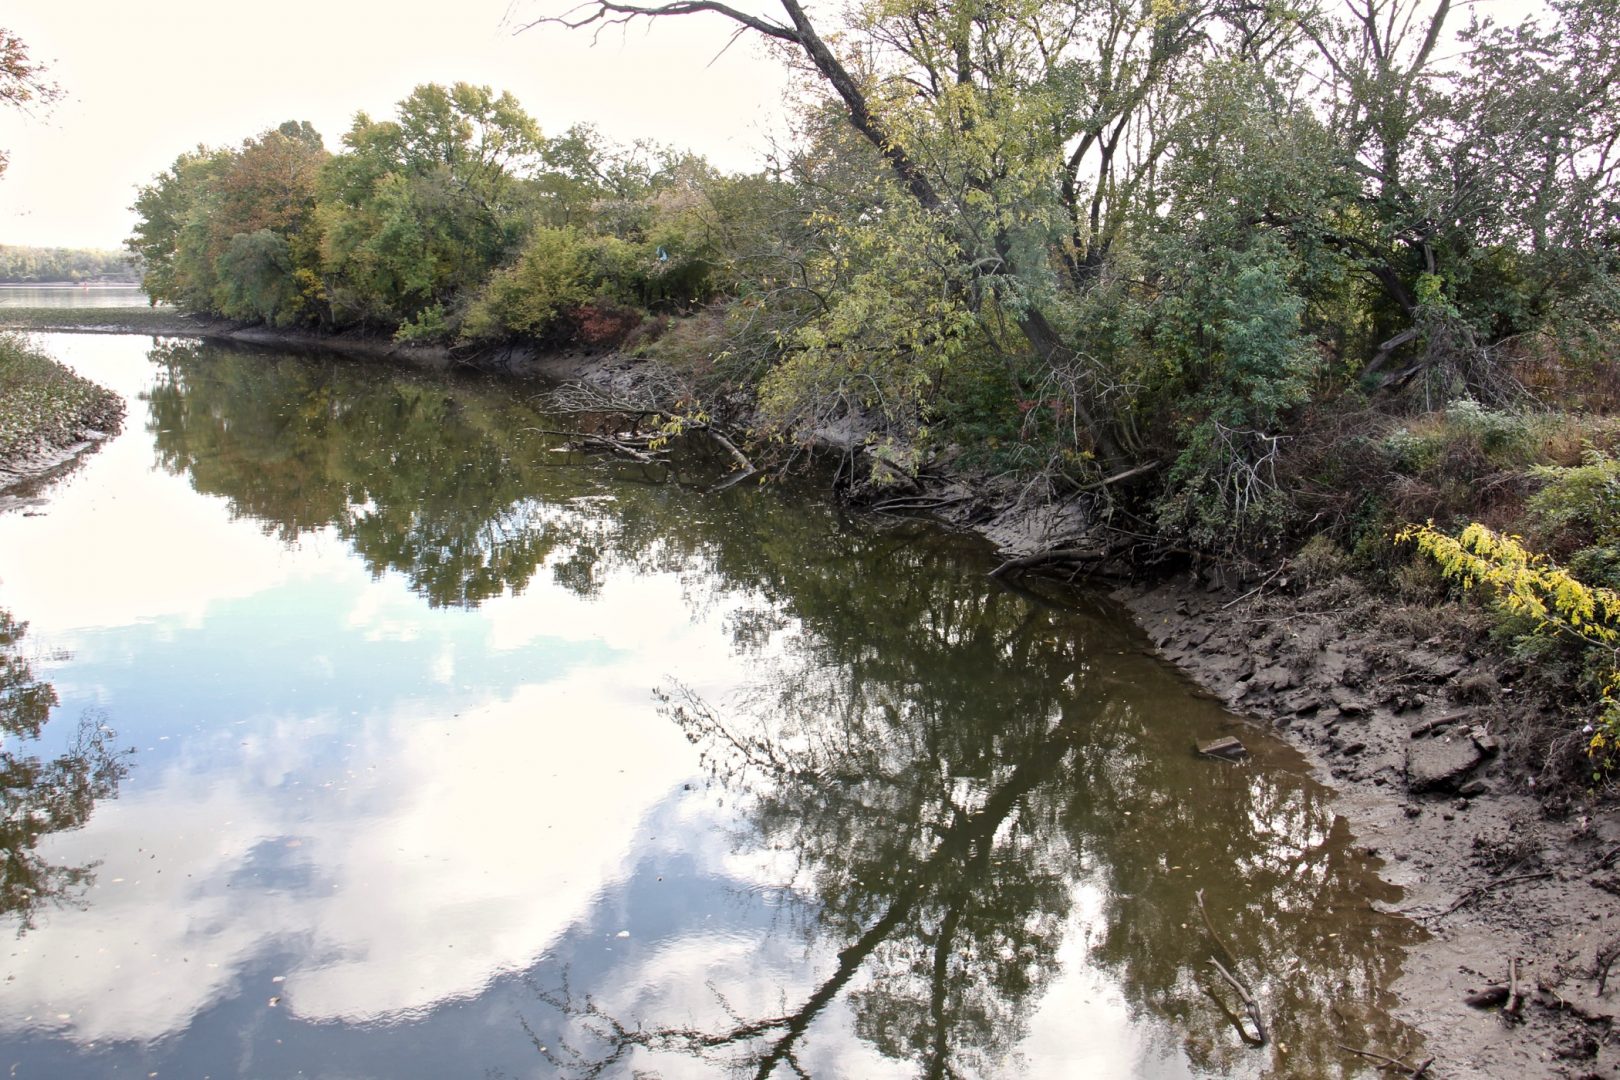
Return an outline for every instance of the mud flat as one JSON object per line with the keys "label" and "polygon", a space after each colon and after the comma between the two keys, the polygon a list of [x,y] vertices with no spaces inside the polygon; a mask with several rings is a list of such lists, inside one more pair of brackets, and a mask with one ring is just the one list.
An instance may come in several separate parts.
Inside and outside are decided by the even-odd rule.
{"label": "mud flat", "polygon": [[[1620,1074],[1620,1054],[1610,1040],[1620,996],[1620,827],[1613,810],[1525,769],[1520,751],[1555,703],[1534,700],[1467,627],[1424,625],[1342,578],[1310,590],[1247,594],[1179,582],[1117,591],[1161,654],[1233,710],[1281,732],[1302,749],[1338,792],[1343,812],[1369,852],[1383,860],[1383,876],[1406,891],[1400,910],[1428,929],[1428,940],[1412,949],[1399,985],[1404,1017],[1425,1034],[1425,1045],[1387,1075],[1407,1075],[1429,1057],[1429,1077],[1610,1077]],[[1401,1059],[1405,1048],[1367,1048]]]}

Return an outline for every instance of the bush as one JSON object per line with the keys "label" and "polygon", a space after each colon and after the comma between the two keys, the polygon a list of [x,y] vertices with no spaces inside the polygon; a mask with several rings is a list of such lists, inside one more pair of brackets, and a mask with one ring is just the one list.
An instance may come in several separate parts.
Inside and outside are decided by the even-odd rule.
{"label": "bush", "polygon": [[1544,486],[1527,500],[1527,508],[1547,548],[1564,556],[1571,570],[1589,583],[1620,589],[1620,459],[1597,449],[1589,449],[1580,467],[1543,466],[1533,470],[1533,475],[1544,481]]}
{"label": "bush", "polygon": [[495,272],[470,304],[461,326],[461,337],[468,340],[495,339],[517,335],[540,337],[552,329],[561,315],[590,299],[589,251],[576,232],[568,228],[539,228],[530,237],[514,264]]}
{"label": "bush", "polygon": [[1475,522],[1455,538],[1428,525],[1406,527],[1396,539],[1412,541],[1438,564],[1446,578],[1467,588],[1479,585],[1492,594],[1502,621],[1500,633],[1520,657],[1546,662],[1561,652],[1573,650],[1592,702],[1592,720],[1584,726],[1589,752],[1604,771],[1614,763],[1620,750],[1620,592],[1590,585],[1543,556],[1527,550],[1517,538],[1501,535]]}
{"label": "bush", "polygon": [[595,347],[612,348],[624,343],[633,331],[640,327],[644,317],[640,309],[628,307],[610,300],[599,300],[593,303],[583,305],[571,312],[580,342]]}
{"label": "bush", "polygon": [[441,304],[433,304],[423,309],[416,317],[401,324],[394,334],[394,340],[403,343],[415,343],[443,341],[450,337],[450,327],[443,308]]}

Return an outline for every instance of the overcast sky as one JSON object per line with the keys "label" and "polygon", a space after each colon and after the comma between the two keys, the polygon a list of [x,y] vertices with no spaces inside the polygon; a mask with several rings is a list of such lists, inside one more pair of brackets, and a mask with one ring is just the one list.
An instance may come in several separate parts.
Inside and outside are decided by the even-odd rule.
{"label": "overcast sky", "polygon": [[786,77],[762,50],[743,40],[711,64],[728,39],[727,23],[705,15],[605,34],[593,48],[589,35],[546,26],[515,34],[515,22],[540,10],[535,0],[490,0],[284,0],[262,6],[206,0],[4,0],[0,23],[19,35],[65,91],[65,98],[44,114],[0,113],[0,145],[11,153],[11,166],[0,179],[0,244],[115,248],[129,235],[134,191],[195,144],[232,145],[288,119],[311,121],[335,150],[358,109],[381,118],[418,83],[468,81],[512,92],[550,135],[585,120],[620,142],[645,136],[702,153],[724,168],[745,169],[760,164],[772,131],[780,131]]}

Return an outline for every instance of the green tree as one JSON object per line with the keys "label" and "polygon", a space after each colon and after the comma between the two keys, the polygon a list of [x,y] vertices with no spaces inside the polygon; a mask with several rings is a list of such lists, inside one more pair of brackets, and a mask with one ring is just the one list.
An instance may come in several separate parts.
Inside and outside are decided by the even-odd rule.
{"label": "green tree", "polygon": [[150,184],[141,187],[131,208],[138,220],[126,246],[144,266],[142,286],[153,302],[168,302],[190,311],[211,311],[214,280],[212,267],[206,256],[207,221],[214,197],[214,183],[229,165],[230,153],[201,146],[182,154]]}
{"label": "green tree", "polygon": [[542,144],[539,128],[508,93],[497,96],[489,88],[460,83],[448,88],[434,84],[420,86],[398,104],[395,120],[375,121],[360,113],[344,138],[346,149],[323,174],[319,214],[322,232],[321,261],[326,292],[339,318],[399,326],[433,307],[442,310],[481,284],[492,268],[508,259],[526,234],[529,220],[522,177],[536,163]]}
{"label": "green tree", "polygon": [[138,223],[126,246],[144,262],[143,286],[154,301],[168,301],[187,310],[282,324],[319,319],[323,313],[318,285],[319,236],[315,221],[316,182],[328,157],[317,132],[306,122],[289,122],[246,141],[236,150],[199,149],[180,156],[170,168],[139,191],[134,207]]}

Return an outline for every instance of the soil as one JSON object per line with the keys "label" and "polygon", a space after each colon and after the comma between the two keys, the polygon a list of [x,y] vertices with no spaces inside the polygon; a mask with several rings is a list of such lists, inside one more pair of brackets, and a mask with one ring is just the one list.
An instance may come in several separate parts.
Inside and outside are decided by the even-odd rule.
{"label": "soil", "polygon": [[[1607,966],[1620,952],[1620,821],[1612,808],[1558,791],[1520,765],[1525,733],[1539,727],[1536,714],[1555,705],[1512,683],[1497,659],[1457,626],[1423,626],[1344,578],[1301,591],[1275,586],[1248,594],[1190,579],[1116,591],[1161,654],[1235,711],[1277,731],[1303,750],[1338,794],[1339,806],[1369,854],[1382,859],[1382,875],[1406,891],[1400,910],[1428,929],[1429,938],[1410,952],[1397,990],[1404,1018],[1425,1036],[1422,1048],[1368,1047],[1416,1066],[1432,1056],[1426,1076],[1450,1078],[1614,1077],[1620,1074],[1620,1049],[1613,1037],[1620,985],[1607,985]],[[1515,964],[1523,1003],[1511,1013],[1504,1002]],[[1466,1001],[1481,993],[1494,1000],[1477,1008]]]}

